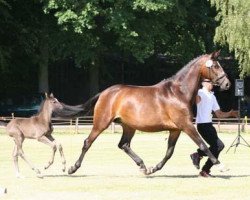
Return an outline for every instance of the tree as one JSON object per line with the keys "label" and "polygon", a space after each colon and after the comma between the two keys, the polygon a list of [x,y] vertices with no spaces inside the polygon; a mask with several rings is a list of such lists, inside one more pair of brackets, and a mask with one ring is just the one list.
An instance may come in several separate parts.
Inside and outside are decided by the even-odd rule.
{"label": "tree", "polygon": [[250,74],[250,0],[238,0],[240,1],[232,0],[211,0],[211,4],[217,8],[218,14],[216,18],[221,24],[216,28],[216,32],[214,40],[218,43],[222,45],[228,45],[230,51],[234,53],[235,57],[239,61],[239,66],[240,76],[243,77]]}
{"label": "tree", "polygon": [[[213,25],[209,11],[209,2],[199,1],[197,6],[197,2],[193,0],[158,0],[154,1],[142,0],[135,0],[131,1],[123,0],[96,0],[80,1],[64,0],[62,1],[46,0],[45,12],[55,15],[58,20],[58,24],[66,31],[75,33],[74,41],[66,47],[75,47],[74,58],[80,63],[89,63],[90,71],[90,81],[98,91],[98,73],[103,63],[103,58],[107,55],[118,55],[125,60],[134,59],[138,62],[143,62],[148,58],[153,55],[161,54],[168,57],[177,59],[183,63],[207,50],[207,45],[209,38],[209,31]],[[199,14],[201,9],[203,13]]]}

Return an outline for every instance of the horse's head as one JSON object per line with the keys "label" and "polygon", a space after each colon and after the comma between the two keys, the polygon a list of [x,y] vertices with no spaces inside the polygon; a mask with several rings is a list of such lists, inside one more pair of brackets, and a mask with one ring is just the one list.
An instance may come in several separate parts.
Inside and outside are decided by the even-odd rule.
{"label": "horse's head", "polygon": [[227,90],[230,88],[231,84],[228,78],[227,79],[227,75],[224,71],[217,59],[220,53],[220,51],[216,51],[218,52],[213,52],[213,53],[207,56],[202,65],[201,70],[201,75],[203,78],[210,79],[214,85],[216,85],[220,86],[221,90]]}
{"label": "horse's head", "polygon": [[51,93],[48,97],[46,93],[46,97],[45,102],[46,100],[47,104],[52,112],[59,110],[62,110],[63,109],[63,105],[57,100],[58,99],[54,97],[53,93]]}

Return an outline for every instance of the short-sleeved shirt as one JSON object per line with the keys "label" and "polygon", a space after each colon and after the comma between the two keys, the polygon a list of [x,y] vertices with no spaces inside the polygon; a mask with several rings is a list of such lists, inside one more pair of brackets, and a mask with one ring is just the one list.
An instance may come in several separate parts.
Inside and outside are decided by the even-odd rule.
{"label": "short-sleeved shirt", "polygon": [[197,124],[204,123],[211,123],[212,121],[212,111],[215,111],[220,110],[220,106],[219,106],[216,98],[213,93],[214,92],[209,92],[206,88],[202,87],[204,88],[198,90],[198,95],[200,96],[201,100],[197,105],[197,111],[196,122]]}

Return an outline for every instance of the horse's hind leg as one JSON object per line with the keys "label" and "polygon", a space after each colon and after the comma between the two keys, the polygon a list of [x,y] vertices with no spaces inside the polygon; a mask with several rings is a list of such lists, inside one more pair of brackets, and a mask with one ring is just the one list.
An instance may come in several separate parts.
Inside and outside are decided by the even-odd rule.
{"label": "horse's hind leg", "polygon": [[135,131],[135,129],[133,129],[123,124],[122,126],[123,128],[123,134],[121,139],[118,145],[119,148],[123,150],[124,150],[124,152],[128,154],[140,168],[141,171],[145,174],[146,174],[147,170],[145,165],[143,161],[138,155],[134,153],[130,147],[131,139],[133,138]]}
{"label": "horse's hind leg", "polygon": [[147,175],[151,174],[157,171],[162,169],[162,168],[165,164],[171,157],[173,154],[176,143],[179,137],[181,131],[177,130],[179,131],[170,131],[170,134],[168,140],[168,146],[166,154],[162,161],[156,165],[156,166],[152,168],[148,168],[147,173]]}

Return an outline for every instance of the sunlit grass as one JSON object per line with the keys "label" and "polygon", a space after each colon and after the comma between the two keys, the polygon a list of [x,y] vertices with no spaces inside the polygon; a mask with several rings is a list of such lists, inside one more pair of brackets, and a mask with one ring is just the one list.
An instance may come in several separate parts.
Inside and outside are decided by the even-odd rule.
{"label": "sunlit grass", "polygon": [[[196,145],[183,133],[177,143],[173,157],[168,161],[162,170],[150,176],[144,176],[139,170],[135,163],[122,151],[117,146],[121,137],[120,133],[111,134],[106,132],[100,135],[86,155],[81,167],[74,175],[69,176],[61,171],[61,160],[58,152],[57,152],[54,165],[46,171],[43,170],[44,178],[42,179],[37,178],[34,172],[20,159],[19,160],[21,173],[25,176],[24,180],[15,178],[14,169],[11,155],[14,144],[11,137],[8,137],[1,128],[0,133],[0,186],[7,187],[8,193],[0,197],[3,199],[70,199],[103,199],[107,200],[126,199],[132,200],[133,199],[143,200],[154,199],[183,199],[187,200],[216,199],[224,200],[233,199],[249,199],[250,193],[250,148],[239,145],[234,153],[234,146],[227,154],[226,151],[232,143],[238,133],[220,133],[220,137],[224,142],[226,146],[219,159],[232,170],[225,173],[220,173],[213,167],[212,174],[218,177],[211,179],[197,178],[198,172],[192,165],[189,155],[197,149]],[[164,132],[160,133],[140,133],[136,134],[132,141],[132,148],[144,161],[147,166],[153,166],[161,160],[166,152],[166,148],[168,133]],[[63,146],[68,167],[74,164],[80,153],[84,139],[86,138],[89,131],[81,131],[81,134],[74,134],[74,131],[57,130],[53,135]],[[50,148],[34,140],[25,140],[24,145],[24,150],[27,157],[41,170],[50,158],[51,152]],[[250,143],[250,133],[241,134]]]}

